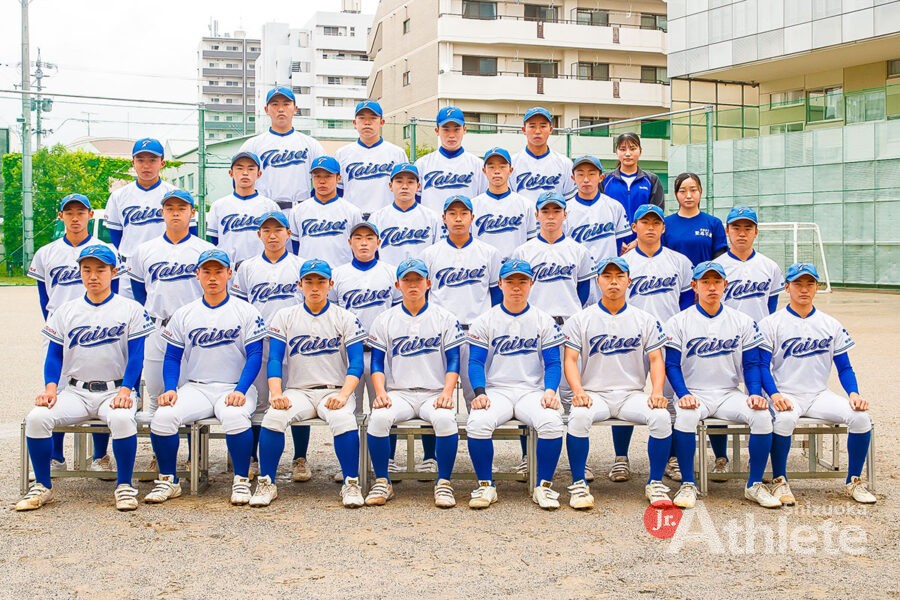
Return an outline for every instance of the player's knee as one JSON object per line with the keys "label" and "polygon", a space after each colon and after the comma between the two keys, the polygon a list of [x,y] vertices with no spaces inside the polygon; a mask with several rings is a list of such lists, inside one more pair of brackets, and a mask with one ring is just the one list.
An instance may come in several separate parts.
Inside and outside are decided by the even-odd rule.
{"label": "player's knee", "polygon": [[436,436],[443,437],[458,433],[458,427],[454,412],[449,409],[436,409],[432,416],[432,426]]}
{"label": "player's knee", "polygon": [[872,429],[871,417],[867,411],[851,411],[847,423],[849,433],[866,433]]}
{"label": "player's knee", "polygon": [[487,410],[475,410],[469,412],[466,428],[467,436],[474,439],[488,439],[492,437],[495,426],[494,421],[490,416]]}
{"label": "player's knee", "polygon": [[773,422],[771,414],[768,410],[752,410],[749,416],[749,424],[751,434],[768,434],[773,432]]}
{"label": "player's knee", "polygon": [[242,433],[251,427],[251,423],[250,414],[240,407],[230,406],[226,406],[222,412],[221,423],[223,429],[226,434],[231,435]]}
{"label": "player's knee", "polygon": [[567,424],[569,434],[576,437],[588,437],[593,420],[589,407],[580,406],[578,407],[572,407]]}
{"label": "player's knee", "polygon": [[327,420],[331,429],[333,435],[337,436],[357,429],[357,422],[355,414],[351,411],[337,411],[329,413]]}
{"label": "player's knee", "polygon": [[269,408],[266,412],[261,423],[261,427],[280,433],[284,433],[289,425],[289,417],[287,411],[273,408]]}
{"label": "player's knee", "polygon": [[129,409],[117,408],[109,412],[107,416],[107,424],[110,430],[111,437],[114,439],[121,439],[130,437],[137,434],[137,427],[134,415]]}
{"label": "player's knee", "polygon": [[698,409],[682,409],[678,408],[676,411],[676,416],[674,426],[674,430],[685,433],[695,433],[700,419],[700,413]]}
{"label": "player's knee", "polygon": [[380,409],[374,409],[369,416],[367,430],[368,434],[377,437],[385,437],[389,435],[390,429],[393,425],[393,418],[391,414],[387,409],[382,408]]}
{"label": "player's knee", "polygon": [[51,437],[55,424],[55,420],[49,408],[41,406],[42,407],[34,407],[28,414],[25,419],[26,427],[26,436],[35,439],[43,439]]}
{"label": "player's knee", "polygon": [[563,436],[565,432],[565,426],[560,415],[555,411],[546,408],[540,418],[535,422],[535,427],[539,439],[557,439]]}
{"label": "player's knee", "polygon": [[165,436],[177,434],[180,424],[178,416],[173,407],[169,406],[164,406],[158,408],[154,414],[150,424],[150,428],[151,432],[157,435]]}
{"label": "player's knee", "polygon": [[672,426],[670,414],[666,408],[653,408],[650,412],[647,422],[650,436],[659,439],[668,437],[672,432]]}
{"label": "player's knee", "polygon": [[799,412],[792,410],[790,411],[784,411],[776,412],[775,414],[773,426],[773,433],[780,436],[791,436],[799,420]]}

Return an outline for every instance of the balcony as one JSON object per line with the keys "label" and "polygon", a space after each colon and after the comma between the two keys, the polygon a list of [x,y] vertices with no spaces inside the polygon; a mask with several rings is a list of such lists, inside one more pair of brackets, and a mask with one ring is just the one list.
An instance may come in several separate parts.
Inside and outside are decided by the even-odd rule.
{"label": "balcony", "polygon": [[[202,50],[201,54],[201,58],[215,58],[238,59],[243,59],[245,54],[241,51],[208,50]],[[248,52],[248,57],[251,55]]]}
{"label": "balcony", "polygon": [[349,59],[316,59],[313,69],[316,75],[322,76],[333,75],[347,77],[368,77],[371,71],[372,63],[368,61]]}
{"label": "balcony", "polygon": [[204,67],[201,71],[202,77],[213,76],[219,76],[241,78],[245,76],[251,78],[255,77],[254,69],[247,69],[246,71],[240,68],[208,68]]}
{"label": "balcony", "polygon": [[255,91],[252,87],[243,88],[239,86],[223,86],[203,86],[202,89],[203,93],[210,94],[219,95],[242,96],[245,92],[249,98],[254,97]]}

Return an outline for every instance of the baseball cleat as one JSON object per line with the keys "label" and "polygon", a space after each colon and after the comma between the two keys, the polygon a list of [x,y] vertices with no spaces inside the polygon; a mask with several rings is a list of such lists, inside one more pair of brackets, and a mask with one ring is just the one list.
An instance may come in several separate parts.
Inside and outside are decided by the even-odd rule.
{"label": "baseball cleat", "polygon": [[479,485],[476,489],[472,491],[470,496],[469,507],[473,509],[480,509],[487,508],[492,504],[497,502],[498,498],[496,487],[489,481],[479,481]]}
{"label": "baseball cleat", "polygon": [[631,480],[631,474],[629,460],[627,456],[617,456],[613,465],[608,474],[609,479],[614,482],[625,482]]}
{"label": "baseball cleat", "polygon": [[114,474],[115,470],[113,469],[111,457],[107,454],[99,458],[93,459],[89,467],[89,470],[95,472],[107,472],[111,475],[99,477],[100,479],[106,481],[115,480],[116,478]]}
{"label": "baseball cleat", "polygon": [[784,476],[779,476],[772,481],[771,486],[771,494],[776,498],[784,505],[793,506],[796,502],[795,497],[792,492],[786,479]]}
{"label": "baseball cleat", "polygon": [[[415,465],[415,471],[418,473],[426,473],[437,474],[437,461],[434,459],[424,459],[422,462]],[[417,480],[421,482],[427,482],[435,480],[431,478],[426,478],[424,479]]]}
{"label": "baseball cleat", "polygon": [[584,480],[588,483],[594,482],[595,476],[592,470],[587,466],[585,466],[584,471],[584,476],[585,474]]}
{"label": "baseball cleat", "polygon": [[248,502],[251,507],[263,507],[268,506],[278,497],[277,487],[268,476],[261,476],[257,478],[257,486],[255,492]]}
{"label": "baseball cleat", "polygon": [[230,500],[231,504],[236,506],[245,505],[249,503],[252,496],[250,484],[250,479],[246,477],[235,476],[233,482],[231,499]]}
{"label": "baseball cleat", "polygon": [[343,484],[345,480],[341,471],[338,472],[334,473],[332,480],[336,483],[340,483]]}
{"label": "baseball cleat", "polygon": [[[151,457],[150,462],[145,471],[152,473],[159,473],[158,465],[158,461],[155,455]],[[154,477],[139,477],[138,480],[140,482],[145,482],[154,481]]]}
{"label": "baseball cleat", "polygon": [[668,494],[671,490],[660,481],[649,481],[645,487],[645,496],[652,507],[659,508],[670,507],[673,503]]}
{"label": "baseball cleat", "polygon": [[586,480],[581,480],[570,485],[567,489],[570,495],[569,502],[570,507],[577,510],[586,510],[594,508],[594,498],[590,493]]}
{"label": "baseball cleat", "polygon": [[255,480],[258,476],[259,472],[259,464],[257,459],[251,457],[248,473],[248,477],[247,478],[251,481]]}
{"label": "baseball cleat", "polygon": [[439,478],[434,488],[434,494],[435,506],[442,508],[451,508],[456,506],[456,500],[454,495],[454,491],[449,480]]}
{"label": "baseball cleat", "polygon": [[114,494],[116,509],[120,511],[134,511],[138,506],[138,499],[137,501],[138,490],[130,485],[126,484],[121,484],[116,487]]}
{"label": "baseball cleat", "polygon": [[552,483],[543,479],[538,486],[534,488],[532,495],[532,500],[541,508],[547,510],[554,510],[560,507],[558,499],[559,493],[551,489]]}
{"label": "baseball cleat", "polygon": [[358,478],[347,477],[344,481],[341,491],[342,503],[344,507],[353,508],[358,508],[365,505],[365,501],[363,497]]}
{"label": "baseball cleat", "polygon": [[368,494],[365,499],[366,506],[378,506],[386,504],[386,502],[394,498],[394,494],[393,487],[388,479],[384,478],[376,478]]}
{"label": "baseball cleat", "polygon": [[53,497],[52,489],[46,487],[42,484],[38,483],[33,483],[26,494],[15,506],[15,511],[28,511],[40,508],[51,501]]}
{"label": "baseball cleat", "polygon": [[144,498],[144,502],[153,504],[162,503],[170,499],[176,498],[182,495],[182,489],[180,483],[175,481],[175,475],[161,475],[159,479],[155,480],[155,487]]}
{"label": "baseball cleat", "polygon": [[763,482],[757,482],[750,486],[745,488],[744,493],[745,498],[754,502],[765,508],[779,508],[783,505],[780,500],[771,494]]}
{"label": "baseball cleat", "polygon": [[51,459],[51,471],[65,471],[68,469],[67,464],[65,460],[59,461],[55,459]]}
{"label": "baseball cleat", "polygon": [[[401,473],[402,471],[401,467],[398,465],[394,459],[389,459],[388,466],[388,471],[389,475],[394,474]],[[398,481],[394,483],[401,483],[401,481]]]}
{"label": "baseball cleat", "polygon": [[520,463],[514,469],[516,474],[521,475],[527,475],[528,471],[528,463],[527,456],[523,455]]}
{"label": "baseball cleat", "polygon": [[877,498],[872,492],[868,490],[867,482],[857,476],[853,476],[850,482],[846,484],[847,493],[857,502],[865,504],[873,504],[877,502]]}
{"label": "baseball cleat", "polygon": [[682,482],[682,475],[676,457],[670,457],[666,465],[664,472],[664,476],[675,482]]}
{"label": "baseball cleat", "polygon": [[310,480],[312,476],[311,471],[308,465],[306,458],[302,457],[293,460],[292,465],[292,480],[296,482],[305,482]]}
{"label": "baseball cleat", "polygon": [[682,484],[672,500],[673,504],[683,509],[695,508],[698,493],[695,484],[691,482],[682,483]]}
{"label": "baseball cleat", "polygon": [[721,475],[727,473],[727,469],[728,461],[727,457],[718,457],[715,461],[714,465],[708,477],[709,481],[722,482],[728,481],[726,477],[721,477]]}

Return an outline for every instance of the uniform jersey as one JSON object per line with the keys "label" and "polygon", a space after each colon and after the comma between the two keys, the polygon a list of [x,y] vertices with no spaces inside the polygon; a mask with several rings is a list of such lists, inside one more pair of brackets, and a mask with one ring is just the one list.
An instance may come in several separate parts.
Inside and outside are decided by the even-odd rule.
{"label": "uniform jersey", "polygon": [[393,200],[393,195],[388,186],[392,169],[397,164],[404,163],[408,160],[405,151],[388,141],[381,139],[371,147],[366,146],[359,140],[341,147],[333,155],[341,166],[341,179],[339,186],[342,190],[343,198],[360,209],[362,213],[369,214],[390,204]]}
{"label": "uniform jersey", "polygon": [[184,350],[181,373],[181,379],[199,383],[218,383],[237,384],[246,362],[246,345],[266,338],[266,324],[258,310],[239,298],[228,296],[224,302],[214,307],[208,306],[202,297],[178,309],[171,318],[162,335],[164,341]]}
{"label": "uniform jersey", "polygon": [[577,196],[568,202],[566,211],[565,228],[566,235],[587,248],[595,262],[610,256],[618,256],[619,250],[618,240],[631,234],[631,229],[621,204],[599,192],[597,197],[589,201],[583,200]]}
{"label": "uniform jersey", "polygon": [[391,204],[371,214],[368,221],[377,226],[381,235],[379,258],[395,265],[410,257],[419,257],[424,249],[441,239],[443,224],[439,214],[417,202],[405,211],[399,208],[395,203]]}
{"label": "uniform jersey", "polygon": [[753,319],[743,313],[723,305],[716,316],[707,316],[698,304],[685,309],[674,316],[663,326],[668,338],[666,346],[682,353],[681,366],[687,388],[691,391],[723,391],[736,389],[743,380],[742,358],[745,351],[758,347],[763,343],[763,337]]}
{"label": "uniform jersey", "polygon": [[485,364],[485,379],[488,386],[517,386],[543,390],[545,369],[541,351],[560,346],[565,339],[559,327],[549,314],[533,306],[527,306],[524,312],[512,315],[501,304],[492,308],[474,320],[468,332],[467,340],[470,344],[485,349],[488,354]]}
{"label": "uniform jersey", "polygon": [[291,239],[299,242],[299,256],[324,260],[333,268],[346,263],[352,259],[352,252],[349,246],[350,229],[363,220],[360,210],[339,196],[334,198],[324,203],[314,198],[295,206],[290,215]]}
{"label": "uniform jersey", "polygon": [[269,323],[278,310],[298,304],[303,300],[298,284],[300,267],[305,259],[286,251],[282,257],[273,263],[263,253],[243,261],[238,267],[231,281],[231,292],[237,297],[250,303],[259,310],[265,320]]}
{"label": "uniform jersey", "polygon": [[284,134],[277,133],[271,129],[250,138],[242,144],[240,151],[248,151],[257,155],[262,163],[262,173],[256,184],[256,189],[260,194],[273,200],[286,212],[295,205],[310,197],[311,192],[310,163],[317,157],[326,155],[325,150],[317,140],[294,129]]}
{"label": "uniform jersey", "polygon": [[411,315],[402,303],[377,316],[369,332],[368,345],[385,352],[385,370],[387,391],[398,389],[402,390],[417,389],[438,391],[444,387],[447,365],[445,352],[464,343],[464,333],[456,317],[441,307],[427,303],[417,315]]}
{"label": "uniform jersey", "polygon": [[765,339],[763,347],[772,352],[771,369],[774,380],[780,392],[791,394],[808,394],[826,391],[834,357],[850,350],[855,344],[848,332],[835,318],[815,308],[805,319],[786,307],[761,320],[758,325]]}
{"label": "uniform jersey", "polygon": [[730,252],[720,256],[716,260],[725,268],[727,285],[722,302],[726,305],[745,313],[758,322],[769,315],[768,302],[771,296],[777,296],[784,288],[784,278],[778,265],[768,257],[754,251],[746,261],[742,261]]}
{"label": "uniform jersey", "polygon": [[458,248],[446,238],[431,246],[422,253],[421,258],[427,266],[432,283],[429,294],[429,300],[456,315],[461,323],[467,325],[472,323],[474,319],[491,308],[491,297],[489,288],[498,285],[501,262],[499,252],[494,248],[471,237],[462,248]]}
{"label": "uniform jersey", "polygon": [[348,346],[364,340],[367,334],[357,317],[348,311],[331,303],[327,303],[324,309],[317,315],[313,315],[305,304],[284,308],[278,311],[272,319],[268,329],[269,336],[286,344],[283,388],[302,389],[325,385],[343,385],[349,363],[346,350]]}
{"label": "uniform jersey", "polygon": [[365,329],[369,331],[376,317],[397,303],[401,301],[401,294],[394,284],[396,280],[396,267],[380,260],[366,266],[354,260],[333,270],[332,278],[335,283],[329,293],[329,299],[357,316]]}
{"label": "uniform jersey", "polygon": [[[29,267],[28,276],[44,284],[48,297],[48,302],[46,308],[48,315],[53,313],[56,308],[68,301],[81,297],[85,292],[77,259],[83,249],[91,245],[101,244],[110,248],[118,257],[118,251],[111,245],[100,241],[90,235],[82,242],[74,247],[64,236],[41,247],[35,254]],[[125,270],[120,266],[115,278],[125,275]]]}
{"label": "uniform jersey", "polygon": [[278,204],[257,192],[247,196],[239,196],[234,192],[213,202],[207,216],[207,232],[209,236],[218,238],[217,247],[228,254],[234,264],[263,252],[264,246],[258,235],[259,219],[265,213],[280,210]]}
{"label": "uniform jersey", "polygon": [[106,300],[99,304],[90,303],[85,296],[71,300],[61,305],[50,315],[42,333],[47,339],[63,346],[63,362],[62,379],[73,378],[82,381],[115,381],[123,378],[128,358],[127,347],[129,340],[147,336],[154,330],[154,325],[144,309],[137,302],[112,293]]}
{"label": "uniform jersey", "polygon": [[[163,220],[161,201],[166,193],[176,188],[167,182],[160,180],[149,188],[143,188],[134,181],[112,192],[105,207],[105,223],[108,229],[118,230],[122,232],[122,236],[118,251],[121,256],[127,259],[132,256],[140,244],[161,235],[165,232],[165,224]],[[192,218],[191,224],[196,224]]]}
{"label": "uniform jersey", "polygon": [[574,314],[583,307],[577,293],[577,283],[591,279],[595,274],[595,265],[586,249],[581,245],[569,238],[564,236],[551,245],[542,236],[538,235],[515,250],[512,257],[527,261],[531,266],[535,277],[529,300],[531,304],[553,316],[568,317]]}
{"label": "uniform jersey", "polygon": [[514,190],[534,203],[541,193],[554,191],[562,194],[564,198],[569,198],[575,193],[576,187],[572,178],[573,162],[566,156],[554,150],[548,148],[547,152],[540,156],[533,155],[527,148],[512,157],[512,163],[513,171],[511,175],[510,182]]}
{"label": "uniform jersey", "polygon": [[214,249],[213,245],[191,234],[175,245],[164,235],[140,244],[128,265],[130,278],[144,284],[147,293],[145,307],[151,317],[165,320],[172,316],[177,309],[201,297],[203,293],[196,275],[197,260],[203,251]]}
{"label": "uniform jersey", "polygon": [[679,253],[663,247],[652,256],[648,256],[636,247],[622,255],[630,269],[631,284],[628,291],[628,303],[648,312],[664,323],[681,310],[679,302],[680,294],[691,289],[692,266],[687,258]]}
{"label": "uniform jersey", "polygon": [[695,216],[687,218],[681,216],[676,213],[665,217],[665,224],[666,230],[662,239],[663,245],[688,257],[692,265],[711,260],[716,253],[727,249],[727,239],[724,226],[720,219],[707,213],[702,212]]}
{"label": "uniform jersey", "polygon": [[580,352],[580,372],[583,389],[593,392],[624,391],[641,391],[645,388],[648,372],[647,354],[664,346],[667,340],[660,321],[648,312],[627,304],[616,315],[610,314],[601,304],[592,304],[570,318],[563,326],[567,346]]}
{"label": "uniform jersey", "polygon": [[415,164],[420,174],[421,188],[421,204],[442,215],[444,201],[450,196],[458,194],[471,198],[479,195],[487,190],[487,181],[484,175],[482,160],[473,154],[466,152],[460,147],[454,154],[440,148],[436,151],[425,155],[418,159]]}
{"label": "uniform jersey", "polygon": [[535,217],[535,204],[509,188],[506,193],[498,195],[486,191],[472,199],[474,219],[472,229],[472,233],[476,238],[497,248],[501,255],[501,259],[504,263],[516,248],[535,236],[538,229]]}

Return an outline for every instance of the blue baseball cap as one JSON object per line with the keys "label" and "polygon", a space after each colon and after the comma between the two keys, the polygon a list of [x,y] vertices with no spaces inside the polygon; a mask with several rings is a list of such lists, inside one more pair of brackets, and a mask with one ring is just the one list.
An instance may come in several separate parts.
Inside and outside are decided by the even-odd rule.
{"label": "blue baseball cap", "polygon": [[486,151],[483,157],[484,164],[488,159],[494,156],[498,156],[502,158],[511,165],[511,157],[508,151],[502,148],[498,147],[494,147]]}
{"label": "blue baseball cap", "polygon": [[635,211],[633,221],[637,221],[651,213],[657,216],[661,221],[665,221],[664,213],[660,207],[652,204],[642,204]]}
{"label": "blue baseball cap", "polygon": [[62,212],[67,204],[74,202],[81,204],[89,210],[93,210],[89,199],[82,194],[74,193],[64,196],[60,202],[59,208],[59,212]]}
{"label": "blue baseball cap", "polygon": [[107,245],[95,244],[85,247],[80,253],[77,259],[78,263],[88,258],[95,258],[108,265],[114,267],[118,266],[118,261],[115,253]]}
{"label": "blue baseball cap", "polygon": [[207,262],[214,261],[212,262],[217,262],[226,267],[231,267],[231,261],[227,253],[218,249],[211,249],[203,252],[199,256],[196,264],[198,268]]}
{"label": "blue baseball cap", "polygon": [[463,110],[453,106],[449,106],[439,110],[436,117],[437,126],[439,127],[449,122],[455,123],[464,127],[465,121]]}
{"label": "blue baseball cap", "polygon": [[536,209],[539,210],[549,204],[555,204],[565,209],[567,205],[565,198],[558,192],[552,191],[548,191],[540,194],[536,202]]}
{"label": "blue baseball cap", "polygon": [[593,166],[603,173],[602,165],[599,159],[593,156],[589,155],[585,155],[575,159],[573,162],[573,171],[579,166],[583,164],[589,164]]}
{"label": "blue baseball cap", "polygon": [[731,209],[728,214],[726,220],[727,225],[739,220],[748,220],[755,224],[758,224],[758,220],[757,213],[751,208],[747,206],[736,206]]}
{"label": "blue baseball cap", "polygon": [[383,117],[383,110],[381,106],[377,101],[371,100],[363,100],[356,105],[355,112],[354,114],[357,115],[364,110],[368,110],[372,112],[379,117]]}
{"label": "blue baseball cap", "polygon": [[472,201],[467,197],[463,195],[458,194],[449,197],[445,200],[443,208],[443,212],[446,212],[451,205],[455,203],[462,203],[470,212],[474,212]]}
{"label": "blue baseball cap", "polygon": [[321,259],[312,259],[304,262],[301,266],[299,272],[299,279],[302,279],[307,276],[312,275],[318,275],[330,280],[332,277],[332,270],[329,264],[325,261]]}
{"label": "blue baseball cap", "polygon": [[428,269],[426,264],[421,259],[415,258],[407,258],[398,265],[396,273],[398,281],[401,279],[407,274],[411,272],[417,273],[423,277],[428,278]]}
{"label": "blue baseball cap", "polygon": [[282,96],[288,99],[293,102],[297,102],[295,96],[293,92],[289,87],[283,86],[278,86],[271,89],[267,92],[266,99],[266,104],[268,104],[274,97],[278,96]]}
{"label": "blue baseball cap", "polygon": [[724,279],[726,279],[726,274],[724,268],[720,263],[712,261],[705,261],[696,265],[693,271],[692,279],[695,280],[701,279],[707,272],[714,272],[721,276]]}
{"label": "blue baseball cap", "polygon": [[133,157],[140,153],[148,153],[160,157],[164,157],[164,149],[161,143],[157,140],[153,138],[141,138],[136,141],[132,150],[132,157]]}
{"label": "blue baseball cap", "polygon": [[310,173],[316,170],[321,169],[333,174],[340,174],[340,164],[336,159],[330,156],[320,156],[313,160],[309,169]]}
{"label": "blue baseball cap", "polygon": [[817,281],[821,280],[816,268],[812,263],[797,262],[788,267],[785,276],[785,281],[792,282],[804,275],[812,276]]}
{"label": "blue baseball cap", "polygon": [[261,228],[268,220],[276,220],[279,224],[288,229],[291,228],[287,217],[281,210],[277,211],[269,211],[260,216],[258,220],[258,228]]}
{"label": "blue baseball cap", "polygon": [[390,177],[390,180],[392,180],[398,175],[402,173],[409,173],[413,175],[418,179],[420,179],[419,172],[417,168],[414,164],[410,163],[397,163],[392,169]]}
{"label": "blue baseball cap", "polygon": [[164,205],[167,200],[174,198],[189,204],[191,207],[195,207],[195,201],[192,195],[187,190],[175,189],[166,192],[161,201],[161,205]]}
{"label": "blue baseball cap", "polygon": [[242,158],[246,158],[251,160],[257,165],[258,169],[262,170],[262,164],[260,158],[254,153],[246,151],[242,151],[237,153],[232,157],[231,162],[232,167],[238,160]]}
{"label": "blue baseball cap", "polygon": [[527,121],[536,116],[542,116],[552,123],[552,116],[548,109],[538,106],[536,106],[531,108],[526,111],[523,117],[523,123],[527,122]]}
{"label": "blue baseball cap", "polygon": [[380,231],[376,225],[368,221],[361,221],[350,228],[350,235],[352,236],[354,232],[362,228],[367,228],[374,232],[377,237],[380,237]]}
{"label": "blue baseball cap", "polygon": [[504,279],[514,274],[523,274],[534,280],[534,274],[530,263],[524,260],[511,258],[502,264],[499,275],[499,279]]}
{"label": "blue baseball cap", "polygon": [[620,269],[623,273],[630,273],[630,268],[627,262],[622,257],[614,256],[610,256],[601,259],[598,261],[596,271],[599,276],[609,265],[614,265]]}

